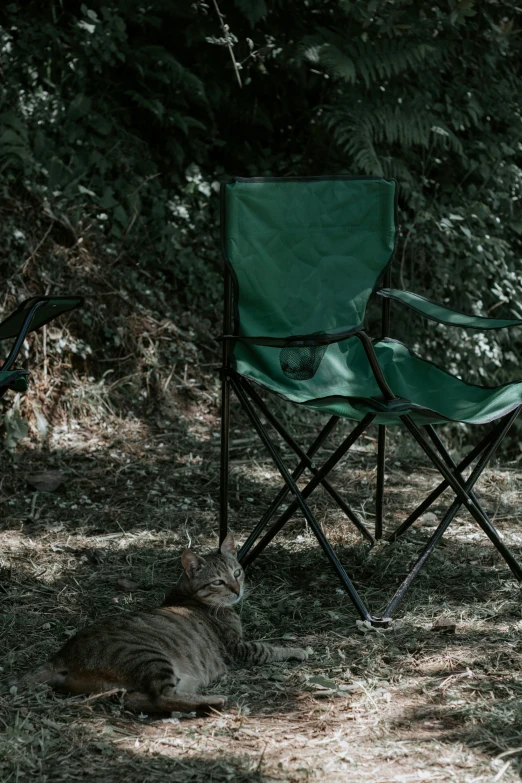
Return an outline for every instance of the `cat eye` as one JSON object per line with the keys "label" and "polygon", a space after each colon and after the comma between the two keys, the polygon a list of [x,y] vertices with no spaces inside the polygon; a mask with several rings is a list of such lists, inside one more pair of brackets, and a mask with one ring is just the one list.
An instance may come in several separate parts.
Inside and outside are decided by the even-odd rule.
{"label": "cat eye", "polygon": [[233,575],[235,577],[233,578],[237,578],[241,575],[242,571],[243,570],[239,569],[235,571]]}
{"label": "cat eye", "polygon": [[224,580],[219,579],[209,583],[213,586],[221,586],[225,584]]}

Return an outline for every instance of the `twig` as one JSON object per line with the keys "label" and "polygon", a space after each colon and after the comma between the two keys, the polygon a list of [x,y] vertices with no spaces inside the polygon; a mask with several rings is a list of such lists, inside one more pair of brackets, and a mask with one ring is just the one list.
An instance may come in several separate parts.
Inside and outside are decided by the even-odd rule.
{"label": "twig", "polygon": [[44,381],[47,382],[48,370],[47,347],[47,327],[48,326],[44,325],[42,331],[43,356],[44,357],[43,372]]}
{"label": "twig", "polygon": [[[42,332],[43,359],[43,373],[44,381],[47,382],[48,372],[47,342],[47,326],[48,325],[44,324]],[[46,286],[45,296],[48,296],[50,291],[50,284]]]}
{"label": "twig", "polygon": [[117,694],[121,694],[125,690],[121,688],[116,688],[96,693],[86,698],[81,698],[81,700],[76,700],[71,703],[74,705],[83,706],[83,705],[102,698],[106,698],[111,697]]}
{"label": "twig", "polygon": [[232,61],[238,82],[240,88],[242,88],[242,82],[239,71],[239,67],[234,55],[231,41],[229,32],[223,20],[224,18],[220,11],[217,0],[212,0],[217,13],[224,36]]}
{"label": "twig", "polygon": [[494,782],[499,781],[500,779],[504,774],[507,770],[510,765],[511,762],[508,760],[499,771],[495,777],[493,779]]}
{"label": "twig", "polygon": [[404,278],[403,274],[406,250],[410,237],[415,226],[415,218],[406,236],[403,246],[399,268],[399,278],[400,284],[402,289],[405,289]]}
{"label": "twig", "polygon": [[166,391],[174,373],[175,367],[176,367],[176,363],[175,362],[170,373],[164,385],[164,386],[163,390]]}
{"label": "twig", "polygon": [[261,753],[257,764],[254,771],[255,774],[260,772],[261,768],[264,758],[266,750],[268,746],[268,742],[265,742],[265,745]]}
{"label": "twig", "polygon": [[43,237],[34,249],[30,253],[24,261],[20,269],[21,273],[25,273],[26,269],[28,263],[35,258],[37,253],[40,248],[44,243],[51,232],[55,223],[52,221],[50,225]]}

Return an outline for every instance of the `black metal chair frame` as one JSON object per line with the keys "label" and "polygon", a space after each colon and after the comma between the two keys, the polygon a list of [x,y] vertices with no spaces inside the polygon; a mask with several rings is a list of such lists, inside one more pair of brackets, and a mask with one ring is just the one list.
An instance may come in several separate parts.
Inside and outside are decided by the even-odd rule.
{"label": "black metal chair frame", "polygon": [[[11,370],[19,354],[27,335],[31,330],[31,326],[38,310],[50,300],[69,299],[69,297],[56,297],[42,296],[35,299],[34,303],[30,306],[18,332],[14,338],[14,341],[8,356],[0,367],[0,371],[7,371]],[[0,398],[4,396],[10,386],[7,384],[0,389]],[[79,304],[83,303],[83,297],[78,297]],[[45,326],[47,321],[40,325]],[[27,375],[27,372],[22,373]]]}
{"label": "black metal chair frame", "polygon": [[[382,395],[382,410],[397,411],[403,424],[441,474],[443,480],[387,539],[391,542],[402,536],[448,487],[454,491],[455,498],[411,569],[380,616],[372,616],[305,501],[320,483],[366,540],[372,543],[382,538],[386,435],[386,425],[378,425],[376,503],[374,537],[327,480],[327,476],[374,420],[375,414],[367,414],[319,469],[314,461],[314,455],[339,421],[338,416],[331,417],[306,452],[297,443],[270,411],[250,381],[234,371],[229,344],[236,338],[232,337],[232,282],[230,272],[226,266],[224,292],[224,331],[222,373],[221,419],[220,507],[220,542],[228,533],[229,440],[230,418],[230,391],[233,390],[242,407],[282,476],[284,485],[265,512],[239,551],[238,559],[245,568],[258,557],[296,511],[300,509],[362,619],[377,627],[387,627],[412,582],[431,555],[463,504],[503,557],[517,580],[522,581],[522,568],[503,542],[499,533],[473,491],[476,482],[494,455],[521,410],[520,406],[499,420],[495,425],[459,464],[455,463],[432,425],[418,426],[408,414],[400,415],[402,401],[393,394],[384,377],[375,354],[371,338],[363,331],[353,335],[361,341]],[[260,413],[300,459],[293,473],[288,470],[260,418]],[[384,299],[382,307],[382,337],[389,336],[390,320],[390,299]],[[289,493],[294,499],[273,524],[264,532]],[[296,483],[307,468],[313,476],[304,489],[300,490]],[[468,479],[462,472],[476,460]],[[386,271],[384,286],[390,287],[390,272]]]}

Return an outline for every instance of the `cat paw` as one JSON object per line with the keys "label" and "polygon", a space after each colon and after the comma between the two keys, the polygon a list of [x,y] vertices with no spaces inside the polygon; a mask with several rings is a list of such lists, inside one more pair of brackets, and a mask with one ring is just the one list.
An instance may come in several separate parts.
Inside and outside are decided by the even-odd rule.
{"label": "cat paw", "polygon": [[287,648],[286,651],[287,655],[287,659],[291,660],[291,659],[300,661],[304,661],[308,659],[308,653],[305,649],[299,648]]}

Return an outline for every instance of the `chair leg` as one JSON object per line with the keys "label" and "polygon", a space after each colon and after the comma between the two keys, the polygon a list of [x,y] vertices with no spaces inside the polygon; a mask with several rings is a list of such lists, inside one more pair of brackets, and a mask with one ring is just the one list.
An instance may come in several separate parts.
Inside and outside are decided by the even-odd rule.
{"label": "chair leg", "polygon": [[[238,382],[250,397],[274,428],[312,473],[313,475],[317,475],[318,469],[311,459],[311,455],[305,453],[302,449],[272,413],[250,384],[246,383],[243,379],[237,378]],[[324,477],[321,481],[322,485],[349,519],[357,528],[361,533],[371,544],[375,543],[372,535],[327,480]],[[320,435],[321,440],[315,449],[317,441],[313,444],[314,449],[314,453],[324,440],[322,436],[326,429],[326,426]],[[339,419],[335,417],[335,424]],[[332,425],[328,432],[334,427]]]}
{"label": "chair leg", "polygon": [[[295,497],[294,503],[300,508],[305,518],[315,535],[320,545],[330,561],[360,616],[364,620],[372,622],[372,618],[354,586],[341,564],[312,514],[301,493],[270,440],[248,398],[238,382],[232,376],[231,383],[238,398],[275,463],[283,479]],[[317,486],[321,479],[314,477],[307,488],[315,481]],[[374,418],[370,416],[365,418]]]}
{"label": "chair leg", "polygon": [[[468,493],[481,513],[483,518],[481,526],[483,530],[508,564],[517,579],[522,581],[522,570],[518,562],[504,544],[498,531],[478,500],[474,492],[469,488]],[[457,467],[440,440],[437,433],[433,429],[431,433],[427,426],[428,433],[445,459],[448,465],[452,466],[455,471]],[[498,440],[497,446],[499,445],[505,433],[497,436]],[[477,480],[486,465],[486,463],[477,475]],[[513,423],[510,422],[508,428]],[[516,418],[517,412],[514,418]]]}
{"label": "chair leg", "polygon": [[[305,499],[310,495],[319,484],[322,477],[330,471],[344,455],[366,429],[374,418],[372,415],[367,415],[354,429],[348,437],[337,449],[326,462],[305,488],[301,491],[301,496]],[[299,507],[297,501],[294,500],[265,534],[252,551],[245,559],[243,563],[245,567],[254,561],[295,513]]]}
{"label": "chair leg", "polygon": [[[238,559],[242,564],[250,550],[287,496],[290,491],[288,486],[284,485],[279,492],[261,518],[252,532],[239,551],[238,555]],[[332,417],[312,444],[305,455],[311,459],[338,421],[338,417]],[[296,483],[307,466],[306,461],[302,460],[292,474],[292,478]]]}
{"label": "chair leg", "polygon": [[225,369],[223,370],[221,404],[221,444],[220,467],[220,506],[219,529],[219,543],[221,544],[226,536],[228,531],[228,497],[229,475],[229,441],[230,419],[230,382]]}
{"label": "chair leg", "polygon": [[457,478],[446,464],[432,448],[410,416],[402,416],[401,419],[427,455],[439,470],[454,491],[459,501],[464,504],[477,522],[503,556],[516,578],[522,582],[522,569],[518,563],[500,539],[497,532],[475,503],[469,492],[487,463],[498,447],[522,408],[519,407],[510,414],[503,430],[491,443],[480,459],[467,482],[463,485],[462,477]]}
{"label": "chair leg", "polygon": [[444,518],[434,532],[415,564],[398,589],[384,611],[385,615],[391,617],[398,605],[402,600],[414,579],[422,568],[432,553],[434,549],[453,519],[462,503],[455,501],[450,508]]}
{"label": "chair leg", "polygon": [[[444,480],[425,499],[392,534],[387,537],[388,541],[392,542],[405,533],[414,523],[438,498],[449,486],[448,482]],[[503,429],[504,425],[502,419],[502,423],[498,425],[491,431],[484,438],[457,466],[459,473],[466,469],[473,461],[476,457],[480,455],[489,444]]]}
{"label": "chair leg", "polygon": [[378,425],[378,448],[377,471],[376,504],[375,531],[375,539],[378,540],[382,538],[383,528],[383,502],[384,492],[385,470],[386,425]]}
{"label": "chair leg", "polygon": [[[425,430],[437,449],[439,453],[446,463],[453,471],[457,475],[462,479],[463,478],[455,462],[444,446],[438,434],[432,425],[426,425]],[[484,509],[473,491],[470,489],[469,494],[484,517],[488,521],[491,528],[498,534],[486,511]]]}
{"label": "chair leg", "polygon": [[[401,585],[384,611],[384,616],[391,617],[398,605],[402,600],[413,580],[427,561],[439,541],[455,516],[462,504],[461,500],[457,498],[453,502],[445,516],[426,545],[414,566]],[[497,449],[504,436],[520,411],[518,408],[509,418],[503,427],[503,431],[494,438],[490,438],[490,442],[475,466],[471,474],[462,488],[468,495]],[[499,541],[501,548],[500,550],[517,579],[522,579],[522,570],[517,562],[503,543]]]}

